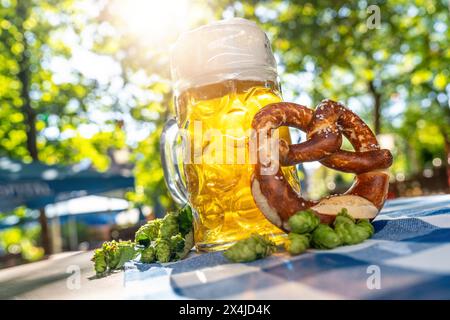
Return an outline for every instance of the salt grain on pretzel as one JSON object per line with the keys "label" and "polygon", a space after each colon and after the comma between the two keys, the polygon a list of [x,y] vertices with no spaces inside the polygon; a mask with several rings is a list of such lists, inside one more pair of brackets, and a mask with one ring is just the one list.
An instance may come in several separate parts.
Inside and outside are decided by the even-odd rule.
{"label": "salt grain on pretzel", "polygon": [[[271,158],[266,147],[258,147],[258,160],[252,180],[252,194],[257,205],[264,215],[273,223],[284,230],[289,231],[287,220],[298,211],[310,208],[318,215],[323,223],[331,223],[339,211],[345,207],[353,217],[373,219],[382,207],[386,198],[389,182],[389,175],[382,170],[388,168],[392,163],[392,156],[389,150],[381,150],[375,136],[366,124],[356,115],[340,103],[329,100],[323,100],[317,107],[315,111],[298,104],[282,102],[268,105],[259,111],[253,119],[252,126],[258,134],[258,142],[263,138],[270,138],[271,130],[284,126],[289,126],[297,128],[307,133],[307,140],[299,144],[288,144],[285,140],[280,140],[279,160]],[[315,201],[305,199],[293,189],[287,180],[283,178],[282,166],[289,166],[308,161],[319,161],[324,165],[333,169],[357,174],[354,183],[345,194],[328,197]],[[355,151],[340,150],[343,134],[354,147]],[[278,171],[269,175],[265,169],[278,165]],[[263,162],[259,159],[269,159],[269,161]]]}

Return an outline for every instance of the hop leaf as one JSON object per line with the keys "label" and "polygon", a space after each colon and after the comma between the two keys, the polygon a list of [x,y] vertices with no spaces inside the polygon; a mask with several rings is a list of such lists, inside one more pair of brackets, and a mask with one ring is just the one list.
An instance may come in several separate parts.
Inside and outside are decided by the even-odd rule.
{"label": "hop leaf", "polygon": [[310,245],[310,234],[301,234],[291,233],[288,235],[288,239],[285,243],[285,249],[292,255],[297,255],[302,253],[308,249]]}
{"label": "hop leaf", "polygon": [[121,241],[117,243],[118,250],[119,260],[115,268],[115,269],[119,269],[123,267],[125,263],[135,258],[136,257],[138,252],[135,249],[135,245],[133,242],[129,241]]}
{"label": "hop leaf", "polygon": [[185,235],[184,247],[183,248],[181,251],[177,251],[175,254],[175,260],[180,260],[186,257],[194,245],[194,239],[193,230],[190,231],[190,232]]}
{"label": "hop leaf", "polygon": [[294,215],[289,218],[288,223],[290,227],[292,232],[300,234],[313,232],[312,231],[319,225],[320,221],[319,217],[311,210],[307,210],[303,211],[299,211]]}
{"label": "hop leaf", "polygon": [[266,237],[256,234],[252,234],[249,238],[239,241],[233,245],[224,252],[224,256],[229,260],[235,262],[248,262],[252,261],[266,257],[270,255],[276,251],[276,245]]}
{"label": "hop leaf", "polygon": [[193,218],[191,206],[187,205],[186,206],[179,210],[177,214],[178,223],[179,227],[179,232],[180,232],[182,236],[184,236],[189,233],[192,229],[193,225]]}

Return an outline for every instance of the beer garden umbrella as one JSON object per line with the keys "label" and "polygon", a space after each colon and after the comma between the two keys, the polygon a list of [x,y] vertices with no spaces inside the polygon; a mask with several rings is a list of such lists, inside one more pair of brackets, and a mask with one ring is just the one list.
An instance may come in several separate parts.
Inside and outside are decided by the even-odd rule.
{"label": "beer garden umbrella", "polygon": [[46,165],[39,162],[24,163],[6,158],[1,156],[0,161],[0,213],[11,210],[18,206],[23,205],[32,209],[40,209],[41,213],[40,221],[42,225],[44,244],[49,249],[48,242],[44,237],[48,237],[45,213],[43,208],[48,204],[92,194],[97,194],[115,190],[129,188],[134,186],[134,177],[127,173],[115,171],[111,172],[101,173],[91,169],[83,163],[70,166]]}

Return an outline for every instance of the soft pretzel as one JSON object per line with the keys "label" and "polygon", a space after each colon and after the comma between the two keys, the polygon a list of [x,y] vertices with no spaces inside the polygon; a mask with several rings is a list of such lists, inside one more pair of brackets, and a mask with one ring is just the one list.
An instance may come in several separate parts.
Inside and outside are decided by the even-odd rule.
{"label": "soft pretzel", "polygon": [[[392,156],[389,150],[380,149],[376,138],[368,126],[355,114],[340,103],[329,100],[323,100],[314,111],[304,106],[292,103],[283,102],[267,105],[256,114],[251,125],[256,130],[258,141],[258,157],[251,183],[253,196],[256,204],[269,221],[286,231],[290,231],[287,219],[298,211],[310,208],[318,215],[323,223],[331,223],[339,211],[345,207],[353,217],[373,219],[382,207],[386,198],[389,182],[389,175],[382,169],[387,169],[392,163]],[[307,161],[320,161],[323,165],[337,170],[356,174],[355,181],[348,191],[341,195],[331,196],[315,201],[305,199],[293,189],[289,182],[285,178],[281,169],[282,166],[290,166]],[[272,131],[282,126],[288,126],[297,128],[307,133],[307,140],[301,143],[289,145],[285,140],[279,140],[279,158],[274,157],[265,143],[259,143],[271,138]],[[355,151],[340,150],[342,142],[342,134],[348,139],[353,146]],[[268,168],[277,168],[276,172],[269,172]]]}

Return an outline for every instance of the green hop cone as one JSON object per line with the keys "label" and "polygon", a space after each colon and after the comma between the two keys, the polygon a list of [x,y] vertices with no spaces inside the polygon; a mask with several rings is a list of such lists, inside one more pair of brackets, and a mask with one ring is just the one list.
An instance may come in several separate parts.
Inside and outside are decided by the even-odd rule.
{"label": "green hop cone", "polygon": [[315,215],[312,210],[306,210],[304,211],[299,211],[294,215],[289,218],[288,223],[290,227],[292,232],[300,234],[309,233],[311,232],[319,225],[320,221],[319,217]]}
{"label": "green hop cone", "polygon": [[139,228],[135,235],[135,239],[136,243],[141,244],[139,245],[147,246],[158,237],[161,223],[161,219],[156,219],[148,222],[144,225]]}
{"label": "green hop cone", "polygon": [[341,240],[344,245],[348,245],[355,244],[361,242],[360,237],[355,229],[355,221],[353,217],[349,215],[347,209],[343,208],[337,215],[333,223],[335,231],[340,236]]}
{"label": "green hop cone", "polygon": [[101,249],[96,249],[94,252],[94,254],[91,260],[92,261],[94,262],[94,268],[97,275],[101,275],[105,273],[107,270],[107,265],[106,256],[103,250]]}
{"label": "green hop cone", "polygon": [[342,244],[347,245],[352,245],[360,243],[369,238],[370,236],[369,232],[364,228],[356,225],[357,224],[339,224],[335,226],[335,230],[337,234],[338,234],[342,241]]}
{"label": "green hop cone", "polygon": [[312,236],[311,243],[314,248],[321,249],[332,249],[342,244],[342,242],[338,234],[329,226],[325,224],[319,224],[319,226],[313,231]]}
{"label": "green hop cone", "polygon": [[131,260],[136,257],[136,252],[134,243],[130,241],[122,241],[118,242],[114,240],[112,241],[103,243],[102,248],[105,254],[108,267],[111,270],[119,269],[123,267],[126,262]]}
{"label": "green hop cone", "polygon": [[109,269],[111,270],[116,269],[120,261],[120,255],[118,247],[118,243],[114,240],[109,242],[104,242],[102,246],[102,250],[104,251],[106,257],[106,261]]}
{"label": "green hop cone", "polygon": [[276,245],[266,237],[256,234],[252,234],[249,238],[239,241],[233,245],[224,252],[224,256],[229,260],[235,262],[249,262],[266,257],[270,255],[276,251]]}
{"label": "green hop cone", "polygon": [[147,246],[149,247],[143,249],[141,252],[141,257],[140,261],[143,263],[151,263],[155,262],[156,258],[156,252],[155,247],[151,246]]}
{"label": "green hop cone", "polygon": [[165,219],[162,219],[159,231],[159,238],[165,239],[169,239],[173,236],[179,233],[179,229],[178,220],[176,214],[170,213],[169,213],[163,218]]}
{"label": "green hop cone", "polygon": [[335,219],[334,224],[335,225],[343,223],[348,223],[353,224],[355,223],[355,219],[349,214],[346,208],[342,208],[342,210],[337,214]]}
{"label": "green hop cone", "polygon": [[304,252],[309,248],[310,244],[310,237],[312,237],[308,234],[301,234],[291,233],[288,235],[288,239],[285,243],[285,248],[287,252],[288,252],[292,255],[296,255],[300,254]]}
{"label": "green hop cone", "polygon": [[345,245],[352,245],[360,243],[367,239],[371,237],[373,233],[373,227],[367,219],[363,219],[355,223],[355,220],[343,209],[337,216],[334,222],[334,229],[341,239],[342,243]]}
{"label": "green hop cone", "polygon": [[193,230],[190,231],[190,232],[185,235],[184,242],[184,247],[180,250],[176,252],[175,251],[175,255],[174,259],[176,260],[180,260],[186,257],[194,245],[194,239]]}
{"label": "green hop cone", "polygon": [[369,238],[373,235],[375,231],[373,226],[368,219],[361,219],[357,221],[357,226],[364,228],[369,234]]}
{"label": "green hop cone", "polygon": [[170,261],[171,257],[171,252],[170,243],[168,240],[162,239],[157,239],[155,243],[156,258],[158,262],[165,263]]}

